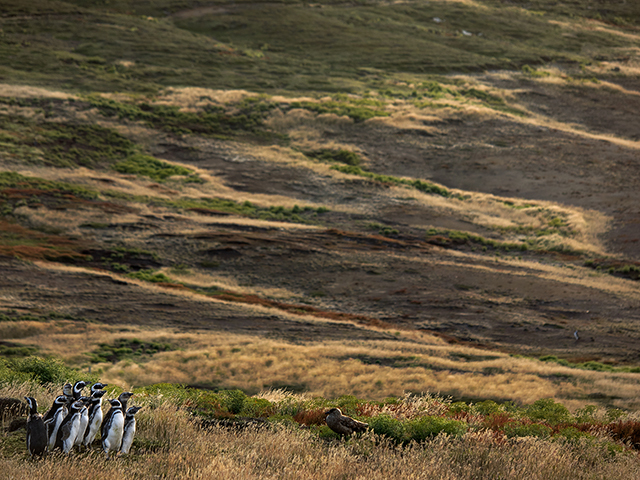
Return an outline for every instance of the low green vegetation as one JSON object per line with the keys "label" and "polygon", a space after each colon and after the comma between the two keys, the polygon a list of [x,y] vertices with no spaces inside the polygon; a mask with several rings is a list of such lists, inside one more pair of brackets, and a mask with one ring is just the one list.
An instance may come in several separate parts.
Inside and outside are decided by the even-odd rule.
{"label": "low green vegetation", "polygon": [[39,122],[23,117],[0,117],[0,152],[5,154],[16,163],[31,165],[43,165],[64,168],[86,167],[96,170],[112,168],[118,172],[145,176],[161,183],[171,176],[179,175],[188,177],[187,181],[201,181],[190,169],[165,162],[141,153],[138,146],[112,129],[92,124],[87,125],[51,122]]}
{"label": "low green vegetation", "polygon": [[640,367],[635,366],[615,366],[595,361],[590,361],[578,363],[573,363],[553,355],[540,356],[540,360],[544,362],[551,362],[568,367],[586,370],[610,372],[617,372],[640,373]]}
{"label": "low green vegetation", "polygon": [[[177,176],[191,176],[194,172],[187,168],[177,165],[173,165],[155,158],[151,156],[142,154],[133,154],[125,160],[120,161],[113,165],[113,169],[121,173],[133,174],[150,178],[158,182],[164,181],[170,177]],[[190,178],[197,180],[197,175]]]}
{"label": "low green vegetation", "polygon": [[147,342],[136,339],[120,339],[110,344],[104,343],[99,344],[99,348],[90,353],[90,362],[95,363],[110,362],[115,363],[121,360],[128,359],[140,360],[160,352],[176,350],[171,344],[162,342]]}
{"label": "low green vegetation", "polygon": [[72,368],[65,366],[62,361],[52,358],[44,358],[36,356],[28,356],[30,357],[10,359],[0,358],[0,385],[5,385],[14,383],[31,382],[42,385],[55,384],[61,385],[68,381],[76,381],[80,380],[91,381],[97,381],[95,375],[88,374]]}
{"label": "low green vegetation", "polygon": [[447,197],[452,194],[445,188],[419,179],[412,180],[393,176],[378,174],[364,170],[361,167],[352,165],[334,165],[331,168],[342,173],[360,176],[367,178],[375,182],[398,185],[401,185],[413,188],[425,193],[431,193]]}
{"label": "low green vegetation", "polygon": [[[320,7],[298,2],[257,4],[252,8],[225,8],[228,2],[220,2],[218,11],[187,15],[174,14],[203,6],[194,0],[146,2],[117,1],[95,2],[33,0],[28,3],[10,0],[3,5],[1,57],[0,73],[6,83],[29,83],[86,92],[115,91],[154,95],[164,86],[192,86],[277,92],[341,92],[386,91],[388,78],[401,74],[420,76],[534,66],[551,61],[585,63],[616,58],[621,48],[636,41],[601,30],[580,28],[581,17],[607,21],[610,25],[635,26],[640,16],[636,2],[608,3],[606,10],[598,1],[557,3],[547,0],[506,5],[496,0],[483,0],[479,3],[441,2],[401,4],[371,3],[337,4],[325,1]],[[361,120],[372,114],[373,109],[335,101],[323,108]],[[410,91],[426,97],[439,95],[438,89],[424,89],[419,80]],[[567,34],[572,25],[578,25],[575,33]]]}
{"label": "low green vegetation", "polygon": [[15,172],[8,171],[0,172],[0,195],[2,195],[4,189],[35,189],[55,195],[61,195],[67,193],[77,197],[93,200],[98,197],[98,192],[78,185],[64,182],[52,181],[36,177],[22,175]]}
{"label": "low green vegetation", "polygon": [[325,162],[336,162],[348,165],[352,165],[355,166],[360,165],[361,161],[360,156],[356,153],[352,151],[344,149],[320,149],[318,150],[306,151],[302,152],[307,156]]}
{"label": "low green vegetation", "polygon": [[598,258],[600,259],[590,259],[585,261],[584,265],[601,272],[634,280],[640,280],[640,265],[636,263],[628,263],[622,262],[616,259]]}
{"label": "low green vegetation", "polygon": [[153,283],[175,283],[171,278],[160,272],[155,271],[151,269],[146,269],[133,272],[126,274],[131,278]]}
{"label": "low green vegetation", "polygon": [[367,225],[367,228],[373,230],[377,231],[380,235],[390,236],[399,234],[399,231],[397,229],[384,225],[380,224],[376,222],[374,222]]}
{"label": "low green vegetation", "polygon": [[182,110],[176,106],[146,102],[137,102],[133,100],[126,102],[119,101],[96,95],[91,95],[87,97],[90,104],[105,116],[131,120],[140,121],[152,127],[178,134],[195,134],[211,136],[222,139],[241,138],[250,139],[273,143],[286,141],[286,137],[269,130],[264,126],[264,120],[269,112],[278,106],[263,96],[246,97],[242,100],[224,107],[209,105],[197,111],[188,111]]}
{"label": "low green vegetation", "polygon": [[89,125],[51,122],[39,122],[29,118],[15,116],[9,117],[1,116],[0,121],[0,152],[4,153],[17,162],[21,163],[69,168],[79,167],[104,168],[135,153],[136,149],[135,144],[113,130],[93,124]]}
{"label": "low green vegetation", "polygon": [[529,250],[530,246],[527,242],[522,242],[518,243],[512,242],[502,242],[477,235],[471,233],[454,230],[431,228],[426,231],[426,237],[428,242],[445,246],[462,245],[474,245],[480,247],[484,250],[490,248],[495,250],[512,251],[525,251]]}
{"label": "low green vegetation", "polygon": [[4,342],[0,344],[0,357],[10,358],[23,357],[27,357],[35,355],[39,349],[33,346],[26,346],[11,344]]}
{"label": "low green vegetation", "polygon": [[376,117],[385,117],[391,114],[384,109],[384,104],[378,101],[367,99],[354,99],[334,100],[330,100],[318,102],[313,102],[307,101],[290,103],[291,108],[300,108],[312,111],[321,114],[331,113],[341,116],[348,116],[356,122],[361,122]]}
{"label": "low green vegetation", "polygon": [[540,70],[533,68],[530,66],[525,64],[521,67],[521,71],[528,76],[533,77],[546,77],[550,76],[550,73],[545,71]]}

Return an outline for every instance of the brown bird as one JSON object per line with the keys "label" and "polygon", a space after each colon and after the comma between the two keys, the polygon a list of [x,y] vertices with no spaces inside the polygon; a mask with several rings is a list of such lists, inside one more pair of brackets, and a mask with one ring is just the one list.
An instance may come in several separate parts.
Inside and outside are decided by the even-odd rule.
{"label": "brown bird", "polygon": [[340,409],[336,408],[333,408],[325,412],[325,417],[326,423],[331,430],[342,435],[350,435],[356,432],[362,432],[366,431],[368,424],[354,419],[348,416],[343,415]]}

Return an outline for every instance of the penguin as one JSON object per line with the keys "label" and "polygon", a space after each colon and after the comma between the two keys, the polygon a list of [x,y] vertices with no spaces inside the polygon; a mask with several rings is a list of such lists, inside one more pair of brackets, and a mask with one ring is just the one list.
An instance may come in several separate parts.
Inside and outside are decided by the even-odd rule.
{"label": "penguin", "polygon": [[98,382],[96,383],[94,383],[91,387],[91,394],[93,395],[96,391],[100,391],[104,389],[109,384],[105,384]]}
{"label": "penguin", "polygon": [[82,390],[86,387],[87,383],[83,381],[79,381],[74,384],[73,389],[73,397],[76,401],[80,399],[82,395]]}
{"label": "penguin", "polygon": [[89,424],[89,411],[88,407],[91,401],[91,397],[84,397],[84,396],[79,399],[85,407],[81,412],[81,416],[77,434],[74,444],[74,446],[79,446],[83,444],[84,437]]}
{"label": "penguin", "polygon": [[79,430],[82,412],[86,407],[80,399],[71,404],[67,415],[62,422],[58,430],[54,447],[56,449],[60,448],[65,453],[69,453],[73,447]]}
{"label": "penguin", "polygon": [[124,392],[119,395],[118,399],[121,403],[123,411],[124,412],[126,412],[128,400],[134,395],[132,392]]}
{"label": "penguin", "polygon": [[57,397],[50,411],[54,411],[52,417],[44,422],[47,429],[48,445],[49,452],[54,449],[58,431],[61,424],[66,417],[68,412],[67,406],[67,397],[63,395]]}
{"label": "penguin", "polygon": [[30,412],[27,421],[26,429],[27,431],[26,438],[27,448],[31,456],[37,456],[41,457],[47,454],[47,436],[46,427],[42,415],[38,413],[36,400],[32,397],[24,397],[29,405]]}
{"label": "penguin", "polygon": [[44,421],[45,423],[49,421],[53,418],[57,411],[61,406],[65,406],[67,402],[67,397],[64,395],[60,395],[55,398],[53,403],[49,411],[45,414]]}
{"label": "penguin", "polygon": [[[128,401],[134,394],[131,392],[124,392],[119,395],[118,400],[120,403],[122,408],[123,416],[126,411]],[[107,423],[110,419],[110,417],[112,413],[112,409],[110,409],[105,415],[103,420],[103,424]]]}
{"label": "penguin", "polygon": [[66,382],[63,387],[63,392],[62,394],[67,397],[73,397],[73,384]]}
{"label": "penguin", "polygon": [[102,404],[102,398],[107,392],[103,390],[97,390],[92,393],[89,409],[88,408],[89,419],[88,426],[85,432],[83,444],[88,449],[95,439],[102,423],[103,418],[103,414],[101,406]]}
{"label": "penguin", "polygon": [[112,451],[117,453],[121,446],[123,437],[124,423],[124,416],[121,402],[115,398],[109,401],[111,408],[108,413],[108,419],[106,418],[102,425],[101,433],[102,437],[102,445],[103,449],[106,454],[106,458],[109,459],[109,455]]}
{"label": "penguin", "polygon": [[135,434],[136,426],[136,422],[135,415],[142,407],[134,406],[129,408],[126,412],[124,423],[122,444],[120,450],[120,454],[128,454],[132,445],[133,439]]}

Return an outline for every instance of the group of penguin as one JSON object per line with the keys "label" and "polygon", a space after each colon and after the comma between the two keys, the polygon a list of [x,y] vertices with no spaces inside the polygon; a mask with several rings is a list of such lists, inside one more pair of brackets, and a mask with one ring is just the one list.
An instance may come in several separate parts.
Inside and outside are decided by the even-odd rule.
{"label": "group of penguin", "polygon": [[26,427],[27,432],[26,441],[28,450],[32,456],[43,456],[48,452],[59,450],[66,454],[70,453],[74,447],[90,448],[100,429],[102,447],[108,460],[110,454],[126,454],[130,451],[136,427],[135,415],[142,407],[135,406],[127,408],[127,404],[133,393],[124,391],[117,399],[109,400],[111,407],[104,415],[102,409],[102,398],[106,393],[104,389],[108,384],[96,383],[90,386],[91,396],[82,396],[83,389],[88,386],[87,382],[79,381],[73,385],[69,383],[64,385],[62,395],[56,397],[51,408],[44,416],[38,413],[36,400],[32,397],[25,397],[30,410]]}

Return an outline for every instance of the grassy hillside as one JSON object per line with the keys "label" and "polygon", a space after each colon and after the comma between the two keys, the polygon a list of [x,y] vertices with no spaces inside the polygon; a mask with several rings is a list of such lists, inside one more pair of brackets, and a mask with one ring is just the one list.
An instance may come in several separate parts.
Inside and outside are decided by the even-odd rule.
{"label": "grassy hillside", "polygon": [[[15,478],[72,474],[111,477],[133,471],[142,478],[240,477],[366,478],[410,477],[417,469],[443,478],[635,478],[640,380],[640,243],[636,117],[640,107],[639,11],[634,2],[468,1],[317,3],[142,1],[0,2],[0,231],[0,396],[35,395],[44,410],[65,380],[85,376],[137,391],[141,430],[132,456],[107,465],[93,453],[31,464],[25,457],[23,430],[9,433],[0,444],[2,466]],[[359,438],[337,439],[322,422],[321,411],[333,405],[371,424],[371,431]],[[231,421],[244,425],[248,416],[265,428],[227,429]]]}
{"label": "grassy hillside", "polygon": [[[389,4],[382,2],[304,4],[297,2],[163,2],[3,2],[1,55],[7,59],[0,72],[5,80],[82,90],[152,92],[163,86],[196,86],[212,88],[241,88],[255,91],[354,92],[379,88],[389,75],[406,74],[478,72],[487,69],[512,69],[554,61],[578,65],[628,56],[639,40],[632,35],[620,35],[620,29],[633,29],[638,7],[622,4],[608,10],[590,9],[581,2],[559,8],[551,2],[528,3],[525,8],[493,2],[442,2]],[[580,15],[591,10],[590,18],[597,18],[603,23],[593,24]],[[616,21],[619,25],[611,26],[602,20]]]}

